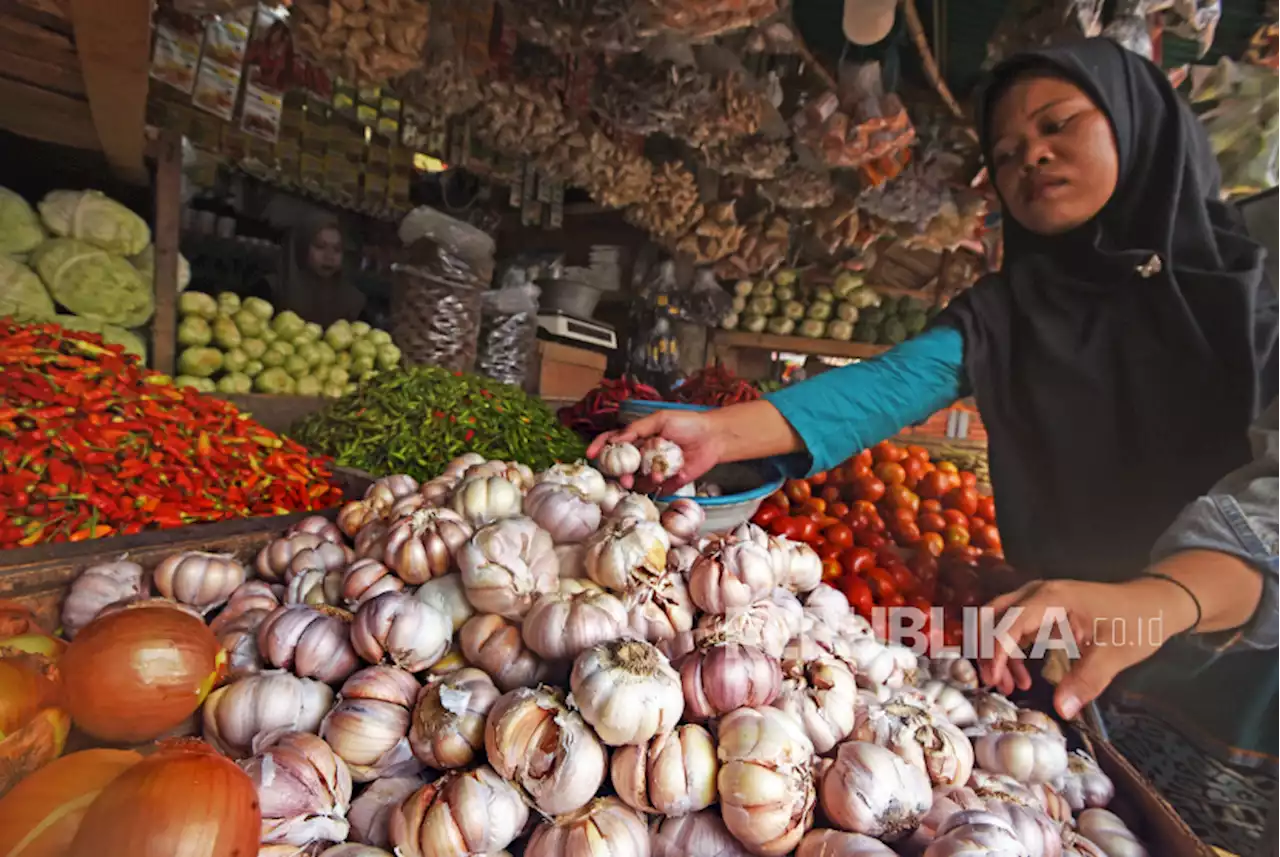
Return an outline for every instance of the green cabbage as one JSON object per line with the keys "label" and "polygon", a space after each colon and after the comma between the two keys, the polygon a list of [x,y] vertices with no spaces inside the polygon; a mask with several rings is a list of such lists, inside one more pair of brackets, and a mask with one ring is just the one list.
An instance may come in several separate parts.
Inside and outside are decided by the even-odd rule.
{"label": "green cabbage", "polygon": [[322,395],[329,398],[340,398],[345,394],[344,385],[340,384],[333,384],[325,384],[322,390]]}
{"label": "green cabbage", "polygon": [[261,360],[254,359],[250,359],[246,364],[242,372],[252,378],[264,371],[265,367]]}
{"label": "green cabbage", "polygon": [[379,369],[390,370],[398,367],[400,363],[402,356],[401,350],[393,344],[388,343],[379,346],[377,353],[376,363]]}
{"label": "green cabbage", "polygon": [[374,357],[363,355],[359,356],[354,356],[351,365],[350,370],[351,374],[360,375],[366,372],[371,371],[374,367]]}
{"label": "green cabbage", "polygon": [[858,321],[859,312],[858,308],[852,303],[848,301],[842,301],[836,305],[836,315],[839,320],[851,323]]}
{"label": "green cabbage", "polygon": [[213,335],[211,327],[207,321],[197,316],[189,316],[182,319],[177,332],[177,342],[183,346],[204,346],[209,344],[212,340]]}
{"label": "green cabbage", "polygon": [[318,324],[309,322],[304,325],[302,332],[295,338],[295,342],[299,344],[304,343],[315,343],[320,341],[323,336],[323,328]]}
{"label": "green cabbage", "polygon": [[305,376],[310,370],[310,366],[304,358],[296,354],[287,357],[283,365],[283,367],[290,376],[297,378]]}
{"label": "green cabbage", "polygon": [[229,373],[243,373],[245,368],[249,362],[249,358],[245,352],[239,348],[234,348],[224,353],[223,366],[223,370]]}
{"label": "green cabbage", "polygon": [[738,328],[740,320],[740,318],[737,312],[731,312],[723,318],[720,325],[722,329],[729,330],[734,330]]}
{"label": "green cabbage", "polygon": [[353,342],[350,350],[354,359],[358,360],[366,357],[371,363],[377,354],[377,345],[362,339]]}
{"label": "green cabbage", "polygon": [[66,238],[56,238],[45,242],[32,253],[31,262],[55,300],[64,307],[77,315],[126,327],[142,327],[151,317],[154,310],[153,292],[134,267],[126,261],[82,241]]}
{"label": "green cabbage", "polygon": [[239,347],[242,343],[243,337],[234,320],[224,315],[219,315],[214,321],[212,326],[214,341],[221,349],[229,349]]}
{"label": "green cabbage", "polygon": [[852,338],[854,329],[853,325],[850,321],[842,319],[834,319],[827,324],[826,333],[827,338],[844,341],[848,341]]}
{"label": "green cabbage", "polygon": [[338,356],[336,351],[326,342],[321,341],[314,344],[320,353],[319,365],[329,365],[335,363]]}
{"label": "green cabbage", "polygon": [[305,342],[297,346],[296,355],[307,362],[308,367],[313,367],[321,365],[322,354],[317,343],[311,342]]}
{"label": "green cabbage", "polygon": [[833,307],[830,301],[817,300],[808,307],[807,318],[825,322],[831,318],[833,314]]}
{"label": "green cabbage", "polygon": [[261,316],[248,308],[247,300],[242,309],[235,313],[231,317],[241,335],[245,337],[253,337],[260,336],[265,329],[266,323]]}
{"label": "green cabbage", "polygon": [[310,375],[298,379],[296,383],[296,394],[306,396],[317,396],[321,395],[323,387],[322,382],[316,376]]}
{"label": "green cabbage", "polygon": [[393,340],[391,334],[385,330],[377,329],[372,329],[366,338],[371,342],[379,346],[392,344]]}
{"label": "green cabbage", "polygon": [[791,319],[783,317],[776,317],[769,320],[767,326],[767,330],[771,333],[777,335],[789,335],[795,330],[795,322]]}
{"label": "green cabbage", "polygon": [[271,346],[282,353],[287,356],[295,353],[296,347],[294,343],[290,341],[279,339],[271,344]]}
{"label": "green cabbage", "polygon": [[240,347],[250,359],[260,359],[268,348],[268,344],[263,339],[257,338],[246,338],[242,340]]}
{"label": "green cabbage", "polygon": [[203,347],[191,347],[183,350],[180,354],[178,360],[178,371],[183,375],[205,378],[210,377],[223,367],[223,354],[215,348]]}
{"label": "green cabbage", "polygon": [[296,382],[283,368],[273,367],[265,370],[254,379],[254,388],[260,392],[272,394],[289,394],[294,392],[296,388]]}
{"label": "green cabbage", "polygon": [[211,296],[201,292],[184,292],[178,299],[178,308],[180,313],[185,316],[197,316],[211,322],[218,315],[218,302]]}
{"label": "green cabbage", "polygon": [[242,300],[242,310],[250,312],[265,322],[270,320],[275,312],[274,307],[267,301],[257,297],[249,297]]}
{"label": "green cabbage", "polygon": [[81,240],[93,246],[120,256],[133,256],[142,252],[151,241],[151,233],[145,221],[126,207],[97,191],[62,191],[49,192],[39,204],[39,212],[44,225],[55,235]]}
{"label": "green cabbage", "polygon": [[797,321],[805,317],[806,309],[803,303],[799,301],[791,300],[781,306],[781,311],[783,316],[794,321]]}
{"label": "green cabbage", "polygon": [[800,335],[809,338],[821,338],[825,332],[827,325],[825,321],[812,318],[807,318],[800,324],[798,332]]}
{"label": "green cabbage", "polygon": [[28,253],[44,241],[45,235],[39,219],[35,212],[21,196],[6,188],[0,187],[0,255],[23,254]]}
{"label": "green cabbage", "polygon": [[831,289],[835,298],[841,300],[845,300],[855,291],[862,287],[863,283],[863,279],[859,274],[846,270],[837,275]]}
{"label": "green cabbage", "polygon": [[[51,320],[57,312],[53,301],[38,275],[28,267],[0,254],[0,317],[12,316],[15,320],[25,322]],[[0,207],[4,198],[0,195]],[[4,233],[0,233],[1,241]]]}
{"label": "green cabbage", "polygon": [[204,384],[207,382],[212,386],[212,382],[208,379],[187,375],[178,375],[174,380],[174,384],[179,387],[189,387],[203,391]]}
{"label": "green cabbage", "polygon": [[276,347],[277,343],[273,343],[273,345],[268,347],[261,357],[261,361],[265,367],[272,368],[282,367],[289,355]]}
{"label": "green cabbage", "polygon": [[329,369],[325,378],[327,383],[333,385],[342,385],[347,383],[349,379],[349,373],[344,369],[336,366]]}
{"label": "green cabbage", "polygon": [[230,292],[222,292],[217,295],[217,299],[218,311],[229,316],[233,315],[242,308],[242,301],[238,294]]}
{"label": "green cabbage", "polygon": [[765,330],[769,319],[765,315],[751,314],[747,314],[741,318],[741,325],[742,329],[748,332],[759,333]]}
{"label": "green cabbage", "polygon": [[141,336],[125,328],[91,319],[66,314],[55,316],[54,321],[66,330],[98,333],[106,344],[121,346],[126,353],[134,355],[145,363],[147,357],[146,346]]}
{"label": "green cabbage", "polygon": [[352,361],[352,356],[349,351],[343,350],[335,352],[335,357],[334,364],[341,368],[346,368],[350,366]]}
{"label": "green cabbage", "polygon": [[287,310],[274,317],[271,326],[280,339],[292,341],[296,337],[303,332],[306,324],[295,312]]}
{"label": "green cabbage", "polygon": [[[145,281],[154,287],[154,244],[150,244],[139,254],[132,256],[129,260],[139,272]],[[177,287],[179,292],[184,291],[189,284],[191,277],[191,267],[187,259],[179,253],[178,258],[178,276]]]}
{"label": "green cabbage", "polygon": [[324,341],[338,352],[346,351],[352,347],[354,339],[350,323],[344,320],[340,320],[333,323],[324,334]]}
{"label": "green cabbage", "polygon": [[253,380],[248,376],[239,372],[232,372],[221,377],[216,385],[218,391],[225,394],[246,394],[251,392],[253,387]]}
{"label": "green cabbage", "polygon": [[361,321],[355,321],[350,324],[352,335],[357,338],[361,338],[366,336],[372,331],[372,327],[368,323]]}

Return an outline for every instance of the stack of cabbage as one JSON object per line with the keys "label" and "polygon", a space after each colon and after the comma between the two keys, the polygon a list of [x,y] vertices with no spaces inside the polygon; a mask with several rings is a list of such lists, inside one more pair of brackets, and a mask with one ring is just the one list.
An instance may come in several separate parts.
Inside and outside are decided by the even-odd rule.
{"label": "stack of cabbage", "polygon": [[[18,194],[0,186],[0,316],[11,316],[20,321],[55,321],[66,328],[101,333],[106,341],[120,344],[145,359],[143,339],[127,330],[145,325],[154,311],[153,258],[149,228],[144,220],[124,206],[96,191],[52,191],[38,204],[38,213]],[[179,278],[190,275],[185,269]]]}
{"label": "stack of cabbage", "polygon": [[852,272],[842,272],[831,285],[810,286],[800,283],[796,271],[783,268],[770,279],[739,281],[735,286],[734,313],[722,323],[722,327],[758,333],[767,331],[779,335],[797,334],[811,338],[825,338],[847,341],[853,339],[854,327],[862,310],[880,304],[882,297],[864,284],[861,276]]}
{"label": "stack of cabbage", "polygon": [[271,304],[257,297],[242,298],[230,292],[215,296],[189,291],[180,296],[178,342],[185,349],[179,354],[177,383],[209,392],[240,394],[252,392],[338,397],[355,389],[356,383],[399,366],[401,354],[386,331],[374,329],[364,322],[335,321],[326,331],[319,324],[307,323],[293,311],[276,312]]}

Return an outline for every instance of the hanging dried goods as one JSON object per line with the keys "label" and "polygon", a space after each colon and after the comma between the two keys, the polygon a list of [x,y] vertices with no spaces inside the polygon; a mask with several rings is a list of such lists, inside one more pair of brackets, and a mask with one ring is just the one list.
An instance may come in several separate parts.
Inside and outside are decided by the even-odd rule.
{"label": "hanging dried goods", "polygon": [[703,212],[694,174],[676,162],[666,162],[655,172],[647,197],[625,211],[627,221],[660,239],[671,240],[680,238],[700,220]]}
{"label": "hanging dried goods", "polygon": [[757,135],[747,136],[717,140],[702,147],[701,154],[709,166],[717,172],[728,175],[736,175],[757,180],[766,180],[774,177],[791,156],[791,151],[785,142],[773,140]]}
{"label": "hanging dried goods", "polygon": [[664,28],[693,39],[709,39],[721,34],[753,26],[778,12],[778,3],[774,0],[717,0],[713,2],[702,2],[698,0],[646,0],[647,4],[658,23]]}
{"label": "hanging dried goods", "polygon": [[727,280],[769,273],[786,263],[790,246],[791,225],[787,219],[763,210],[742,225],[743,234],[737,248],[715,265],[716,277]]}
{"label": "hanging dried goods", "polygon": [[692,229],[676,242],[676,251],[692,257],[695,265],[712,264],[736,252],[740,246],[747,228],[738,224],[733,199],[707,206],[701,219],[693,225]]}
{"label": "hanging dried goods", "polygon": [[789,164],[778,171],[775,178],[760,185],[760,193],[771,202],[783,209],[812,209],[831,205],[835,198],[835,188],[828,174],[824,172],[816,172],[795,164]]}
{"label": "hanging dried goods", "polygon": [[430,5],[420,0],[348,0],[326,3],[316,0],[304,0],[293,7],[296,23],[292,28],[297,48],[318,60],[339,77],[364,84],[378,85],[405,74],[421,65],[423,50],[427,40]]}

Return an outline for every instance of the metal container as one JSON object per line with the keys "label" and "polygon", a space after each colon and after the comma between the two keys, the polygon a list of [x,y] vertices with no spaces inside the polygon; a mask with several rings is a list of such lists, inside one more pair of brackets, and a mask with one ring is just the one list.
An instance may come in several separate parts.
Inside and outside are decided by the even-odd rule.
{"label": "metal container", "polygon": [[539,307],[542,312],[556,311],[585,320],[591,318],[603,292],[597,285],[589,281],[567,278],[538,280],[537,284],[541,290]]}

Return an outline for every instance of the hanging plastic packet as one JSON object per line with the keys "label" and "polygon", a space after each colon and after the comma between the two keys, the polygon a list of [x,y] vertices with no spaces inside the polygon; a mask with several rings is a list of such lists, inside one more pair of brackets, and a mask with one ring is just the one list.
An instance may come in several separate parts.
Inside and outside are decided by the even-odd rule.
{"label": "hanging plastic packet", "polygon": [[525,382],[536,343],[539,288],[528,281],[525,270],[521,268],[510,268],[504,274],[501,288],[484,294],[478,347],[477,368],[479,372],[501,382],[521,387]]}

